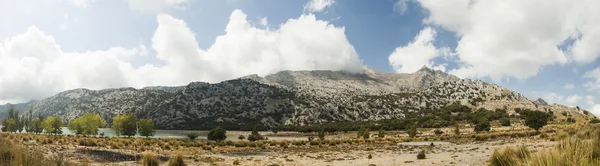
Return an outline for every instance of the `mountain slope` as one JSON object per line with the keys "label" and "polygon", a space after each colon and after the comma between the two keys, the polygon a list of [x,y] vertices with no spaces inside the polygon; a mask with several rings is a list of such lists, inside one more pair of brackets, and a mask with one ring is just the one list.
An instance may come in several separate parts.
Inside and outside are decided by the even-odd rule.
{"label": "mountain slope", "polygon": [[99,90],[76,89],[63,92],[43,100],[20,105],[30,107],[37,113],[57,116],[69,120],[88,112],[98,113],[110,123],[111,117],[118,114],[127,113],[137,114],[139,118],[152,118],[159,129],[207,129],[217,126],[221,126],[232,129],[247,129],[255,125],[273,126],[286,125],[304,125],[334,122],[372,121],[403,118],[413,112],[437,110],[452,102],[459,102],[472,108],[501,109],[505,108],[512,112],[514,108],[529,108],[557,112],[558,116],[564,112],[571,116],[579,117],[588,116],[584,110],[558,105],[543,105],[534,103],[518,93],[496,85],[476,80],[464,79],[442,72],[424,67],[418,71],[410,74],[392,74],[365,68],[365,73],[351,73],[339,71],[283,71],[263,77],[253,75],[214,84],[194,82],[182,87],[151,87],[140,89],[126,88]]}

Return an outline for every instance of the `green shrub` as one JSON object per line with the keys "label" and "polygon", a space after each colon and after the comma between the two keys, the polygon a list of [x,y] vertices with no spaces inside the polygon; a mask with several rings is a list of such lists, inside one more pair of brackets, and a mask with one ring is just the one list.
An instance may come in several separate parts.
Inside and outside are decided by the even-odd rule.
{"label": "green shrub", "polygon": [[226,130],[220,127],[216,127],[216,128],[211,129],[208,134],[207,138],[208,140],[221,141],[225,140],[227,138],[226,134]]}

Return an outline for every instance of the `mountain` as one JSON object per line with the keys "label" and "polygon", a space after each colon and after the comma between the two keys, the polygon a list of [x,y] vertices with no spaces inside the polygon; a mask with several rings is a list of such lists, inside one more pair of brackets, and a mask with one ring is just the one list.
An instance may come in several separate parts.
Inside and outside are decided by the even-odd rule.
{"label": "mountain", "polygon": [[538,100],[533,101],[534,104],[541,105],[548,105],[548,103],[544,100],[541,98],[536,99]]}
{"label": "mountain", "polygon": [[[272,126],[287,125],[303,125],[338,122],[374,121],[388,119],[404,118],[411,113],[429,110],[437,110],[452,102],[459,102],[473,108],[506,109],[513,113],[515,108],[526,108],[557,112],[569,112],[569,116],[584,116],[584,110],[558,105],[551,105],[535,103],[518,93],[496,85],[476,80],[462,79],[444,72],[424,67],[414,73],[406,74],[397,74],[382,72],[366,67],[363,73],[352,73],[340,71],[283,71],[263,77],[252,75],[212,84],[201,82],[193,82],[185,86],[175,87],[149,87],[140,89],[126,88],[99,90],[78,89],[66,91],[45,99],[19,105],[18,109],[32,108],[35,113],[58,116],[68,121],[87,112],[98,113],[110,123],[112,116],[125,113],[134,113],[140,118],[153,118],[158,129],[207,129],[218,126],[237,129],[250,127],[256,125]],[[5,110],[8,106],[0,107]]]}

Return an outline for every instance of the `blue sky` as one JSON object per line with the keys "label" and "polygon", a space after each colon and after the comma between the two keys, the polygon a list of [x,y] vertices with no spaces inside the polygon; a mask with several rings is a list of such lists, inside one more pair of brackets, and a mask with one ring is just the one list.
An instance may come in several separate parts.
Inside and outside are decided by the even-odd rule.
{"label": "blue sky", "polygon": [[350,0],[276,1],[256,0],[65,0],[0,1],[0,44],[0,102],[19,102],[47,97],[63,90],[77,88],[101,89],[127,86],[138,87],[157,85],[181,85],[191,81],[204,81],[215,82],[255,73],[263,75],[282,70],[305,70],[320,69],[356,71],[363,65],[387,72],[413,72],[424,65],[466,78],[479,79],[497,84],[519,92],[533,99],[541,97],[550,103],[560,103],[589,109],[600,113],[598,90],[600,86],[600,69],[596,71],[600,52],[600,4],[590,1],[529,1],[411,0],[382,0],[372,1]]}

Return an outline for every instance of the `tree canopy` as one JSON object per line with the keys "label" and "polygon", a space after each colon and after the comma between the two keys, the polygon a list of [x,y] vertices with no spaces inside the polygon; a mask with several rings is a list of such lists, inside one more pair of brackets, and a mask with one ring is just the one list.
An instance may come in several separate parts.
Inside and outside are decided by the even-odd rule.
{"label": "tree canopy", "polygon": [[118,115],[114,117],[112,123],[111,127],[116,136],[124,135],[129,137],[134,136],[137,132],[137,116],[133,114],[127,114],[125,115]]}
{"label": "tree canopy", "polygon": [[106,121],[97,114],[89,113],[87,113],[82,116],[74,119],[70,121],[67,127],[70,130],[74,133],[78,135],[97,135],[98,133],[98,128],[101,127],[105,127],[106,125]]}
{"label": "tree canopy", "polygon": [[153,119],[142,119],[139,121],[138,128],[139,128],[138,131],[141,136],[145,136],[147,138],[154,135],[155,133],[154,124],[152,120]]}
{"label": "tree canopy", "polygon": [[62,130],[60,129],[64,126],[64,122],[59,118],[54,116],[49,116],[44,120],[42,124],[43,128],[46,133],[57,134],[62,134]]}

